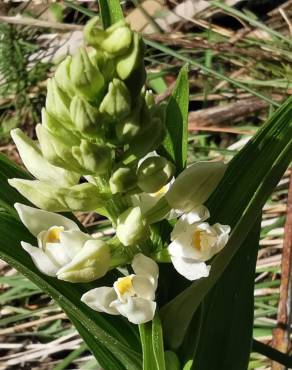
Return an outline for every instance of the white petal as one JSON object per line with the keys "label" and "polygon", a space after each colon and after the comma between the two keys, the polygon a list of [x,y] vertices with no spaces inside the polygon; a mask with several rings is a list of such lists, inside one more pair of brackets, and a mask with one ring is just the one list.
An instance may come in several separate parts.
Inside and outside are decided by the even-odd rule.
{"label": "white petal", "polygon": [[132,202],[134,206],[139,206],[141,210],[142,214],[144,214],[153,207],[154,207],[161,198],[164,195],[162,194],[155,197],[147,193],[142,193],[140,194],[132,197]]}
{"label": "white petal", "polygon": [[29,253],[34,263],[39,270],[43,273],[50,276],[56,276],[57,271],[60,267],[49,258],[40,248],[36,247],[34,247],[28,243],[24,242],[20,242],[24,250]]}
{"label": "white petal", "polygon": [[103,312],[114,315],[118,315],[119,313],[114,307],[110,307],[110,305],[117,297],[117,296],[113,288],[107,287],[100,287],[91,290],[82,295],[81,300],[83,302],[87,305],[94,310],[99,312]]}
{"label": "white petal", "polygon": [[231,230],[230,226],[226,225],[222,225],[218,223],[217,223],[213,225],[213,227],[216,231],[218,235],[218,239],[216,247],[216,253],[220,252],[223,249],[227,243],[229,238],[229,234]]}
{"label": "white petal", "polygon": [[209,275],[210,266],[208,266],[203,262],[196,261],[192,259],[177,257],[171,257],[171,259],[175,269],[183,276],[187,279],[193,281]]}
{"label": "white petal", "polygon": [[200,259],[200,255],[201,255],[200,251],[197,251],[192,244],[193,232],[194,227],[193,226],[189,226],[185,229],[184,233],[180,233],[178,237],[172,241],[168,247],[168,251],[171,256],[176,257],[182,257],[194,259]]}
{"label": "white petal", "polygon": [[42,248],[44,252],[53,262],[61,267],[69,263],[70,263],[71,259],[69,255],[67,254],[67,250],[59,243],[46,243],[45,247],[43,248]]}
{"label": "white petal", "polygon": [[135,324],[140,324],[145,323],[152,320],[154,316],[156,308],[156,302],[148,300],[142,298],[134,297],[135,298],[130,297],[126,303],[122,303],[118,300],[113,302],[111,306],[116,308],[120,314],[126,317],[131,322]]}
{"label": "white petal", "polygon": [[136,275],[138,275],[150,277],[156,282],[158,278],[159,270],[157,263],[153,260],[151,258],[147,257],[141,253],[135,255],[131,264],[134,271]]}
{"label": "white petal", "polygon": [[37,236],[41,231],[46,230],[53,226],[63,226],[67,230],[80,230],[76,223],[69,219],[59,214],[42,210],[32,207],[27,206],[19,203],[15,203],[14,207],[15,207],[22,222],[34,236]]}
{"label": "white petal", "polygon": [[189,225],[193,224],[197,222],[202,222],[206,220],[210,217],[210,213],[208,209],[204,205],[200,205],[196,207],[195,207],[188,213],[182,216],[187,222]]}
{"label": "white petal", "polygon": [[144,276],[136,275],[135,274],[132,280],[132,284],[135,292],[137,296],[148,300],[154,300],[155,296],[156,284],[154,285],[153,283],[153,279],[150,280],[150,279]]}
{"label": "white petal", "polygon": [[77,253],[81,250],[84,245],[86,241],[90,240],[91,238],[89,235],[84,233],[79,230],[69,230],[60,233],[60,243],[62,244],[62,248],[65,248],[69,257],[73,259]]}
{"label": "white petal", "polygon": [[205,207],[205,206],[202,205],[195,207],[188,213],[182,215],[175,225],[171,234],[171,239],[172,241],[180,235],[186,231],[187,227],[193,224],[198,222],[202,222],[209,218],[210,216],[209,210]]}

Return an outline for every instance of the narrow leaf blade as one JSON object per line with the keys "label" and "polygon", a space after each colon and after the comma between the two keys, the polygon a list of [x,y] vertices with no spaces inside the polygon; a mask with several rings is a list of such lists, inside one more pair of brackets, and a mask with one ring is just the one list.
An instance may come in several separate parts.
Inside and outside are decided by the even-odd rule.
{"label": "narrow leaf blade", "polygon": [[166,107],[166,127],[167,133],[163,143],[163,148],[161,153],[167,156],[176,166],[177,175],[186,167],[187,153],[188,125],[189,86],[188,77],[188,67],[186,64],[181,70],[178,76],[175,87]]}
{"label": "narrow leaf blade", "polygon": [[112,1],[104,0],[98,0],[100,11],[102,21],[104,29],[108,28],[109,27],[120,20],[121,20],[125,17],[123,17],[123,12],[119,0],[110,0]]}

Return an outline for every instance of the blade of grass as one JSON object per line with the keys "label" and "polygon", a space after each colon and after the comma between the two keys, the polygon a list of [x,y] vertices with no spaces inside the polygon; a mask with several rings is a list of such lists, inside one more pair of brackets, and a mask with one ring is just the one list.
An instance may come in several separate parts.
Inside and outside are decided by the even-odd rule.
{"label": "blade of grass", "polygon": [[221,9],[230,14],[249,23],[251,25],[265,31],[272,36],[281,40],[291,45],[292,45],[292,41],[288,38],[282,34],[265,25],[265,24],[251,17],[250,17],[246,14],[227,5],[222,2],[216,1],[217,0],[212,0],[208,2],[214,6]]}
{"label": "blade of grass", "polygon": [[168,157],[176,166],[176,173],[178,174],[186,167],[187,153],[188,127],[188,116],[189,94],[188,71],[187,65],[181,69],[172,94],[169,99],[166,109],[166,127],[167,133],[162,145],[161,153]]}
{"label": "blade of grass", "polygon": [[280,107],[280,104],[271,99],[255,90],[252,89],[244,84],[237,81],[210,68],[204,65],[197,62],[191,58],[183,55],[170,48],[163,45],[157,42],[144,38],[145,44],[163,52],[185,62],[191,65],[195,66],[204,72],[220,80],[224,80],[237,87],[244,90],[261,99],[271,104],[276,107]]}

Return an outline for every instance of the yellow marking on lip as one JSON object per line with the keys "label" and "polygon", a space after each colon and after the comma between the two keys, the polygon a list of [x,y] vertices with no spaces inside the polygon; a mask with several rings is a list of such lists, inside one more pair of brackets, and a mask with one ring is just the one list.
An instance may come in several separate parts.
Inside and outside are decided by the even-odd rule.
{"label": "yellow marking on lip", "polygon": [[121,295],[123,295],[126,293],[131,292],[133,288],[132,281],[132,277],[130,276],[125,276],[127,277],[119,278],[116,283],[116,287]]}
{"label": "yellow marking on lip", "polygon": [[60,234],[63,230],[64,232],[64,227],[59,227],[55,226],[57,227],[52,227],[48,232],[47,236],[46,237],[46,242],[49,243],[59,243],[60,241]]}
{"label": "yellow marking on lip", "polygon": [[196,230],[193,234],[192,240],[192,244],[196,250],[201,251],[201,232],[200,230]]}

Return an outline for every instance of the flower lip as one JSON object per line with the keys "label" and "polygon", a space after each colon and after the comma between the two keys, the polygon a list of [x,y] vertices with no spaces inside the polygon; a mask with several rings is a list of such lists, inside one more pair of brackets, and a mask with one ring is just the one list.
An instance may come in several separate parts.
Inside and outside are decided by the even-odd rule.
{"label": "flower lip", "polygon": [[64,231],[64,227],[62,226],[52,226],[47,232],[44,238],[44,242],[47,243],[60,243],[60,236],[62,231]]}
{"label": "flower lip", "polygon": [[82,296],[81,300],[91,308],[99,312],[104,312],[115,315],[120,314],[126,317],[131,322],[135,324],[141,324],[152,320],[154,316],[156,308],[155,295],[155,291],[157,287],[158,271],[158,266],[154,261],[140,253],[134,256],[132,263],[133,274],[117,279],[113,287],[102,287],[90,290]]}
{"label": "flower lip", "polygon": [[131,275],[119,278],[118,279],[114,284],[114,288],[117,294],[119,299],[123,301],[126,297],[130,296],[134,296],[136,294],[133,285],[133,277],[136,275]]}

